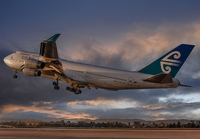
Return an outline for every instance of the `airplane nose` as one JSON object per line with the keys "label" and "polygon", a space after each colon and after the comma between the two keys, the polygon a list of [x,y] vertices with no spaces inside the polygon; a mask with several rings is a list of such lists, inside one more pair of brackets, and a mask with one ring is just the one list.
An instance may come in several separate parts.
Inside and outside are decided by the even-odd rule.
{"label": "airplane nose", "polygon": [[6,57],[3,59],[5,64],[6,63],[7,63]]}
{"label": "airplane nose", "polygon": [[7,65],[9,65],[9,60],[6,56],[4,59],[4,63]]}

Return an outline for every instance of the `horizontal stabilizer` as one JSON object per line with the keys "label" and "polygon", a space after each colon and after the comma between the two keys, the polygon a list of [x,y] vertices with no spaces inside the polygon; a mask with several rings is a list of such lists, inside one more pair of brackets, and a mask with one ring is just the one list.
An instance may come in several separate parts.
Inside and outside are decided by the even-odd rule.
{"label": "horizontal stabilizer", "polygon": [[179,86],[188,87],[192,87],[192,86],[179,84]]}
{"label": "horizontal stabilizer", "polygon": [[155,83],[162,83],[160,84],[167,83],[173,83],[173,82],[171,74],[161,73],[159,74],[158,74],[154,76],[143,80],[143,81]]}

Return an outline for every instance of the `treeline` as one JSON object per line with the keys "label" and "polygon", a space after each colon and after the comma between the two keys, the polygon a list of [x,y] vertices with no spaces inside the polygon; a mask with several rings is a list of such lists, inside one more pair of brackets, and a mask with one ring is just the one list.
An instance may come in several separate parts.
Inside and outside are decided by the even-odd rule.
{"label": "treeline", "polygon": [[166,124],[163,122],[157,124],[153,122],[145,123],[136,122],[134,121],[132,125],[130,122],[126,124],[125,123],[117,122],[118,121],[114,122],[87,122],[83,121],[73,122],[70,121],[64,122],[64,120],[60,120],[62,121],[58,121],[54,122],[55,121],[47,122],[28,122],[18,121],[2,122],[0,123],[0,127],[3,128],[10,128],[14,127],[19,128],[35,128],[54,127],[77,127],[96,128],[200,128],[200,122],[198,121],[196,122],[192,121],[186,124],[182,124],[179,122],[171,124]]}

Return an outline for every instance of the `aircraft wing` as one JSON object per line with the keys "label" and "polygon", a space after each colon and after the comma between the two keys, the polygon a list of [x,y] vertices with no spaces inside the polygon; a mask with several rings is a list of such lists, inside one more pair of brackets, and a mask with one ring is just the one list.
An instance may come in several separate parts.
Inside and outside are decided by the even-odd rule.
{"label": "aircraft wing", "polygon": [[76,87],[80,88],[85,87],[89,89],[92,87],[96,89],[98,88],[95,85],[91,84],[87,84],[84,79],[73,73],[68,73],[71,71],[64,72],[62,67],[62,63],[59,60],[57,51],[57,47],[55,42],[60,35],[61,34],[56,34],[54,35],[48,39],[43,41],[41,44],[40,48],[40,52],[39,54],[42,58],[42,59],[45,63],[45,67],[43,72],[42,70],[43,76],[51,76],[51,78],[64,81],[64,82],[69,83],[69,84],[72,88],[76,88]]}
{"label": "aircraft wing", "polygon": [[62,64],[59,60],[57,50],[56,41],[60,35],[61,34],[56,34],[54,35],[48,39],[43,41],[40,46],[40,51],[39,55],[43,58],[42,59],[45,63],[45,67],[43,72],[42,73],[47,76],[49,75],[55,79],[63,80],[65,82],[69,83],[70,85],[74,82],[73,79],[69,78],[63,71]]}
{"label": "aircraft wing", "polygon": [[90,84],[86,83],[84,79],[73,73],[69,72],[66,72],[66,70],[64,74],[64,72],[61,65],[60,64],[62,63],[58,64],[59,61],[56,61],[56,64],[55,61],[53,61],[51,62],[47,65],[48,67],[48,69],[42,71],[42,75],[47,77],[47,76],[50,77],[50,75],[52,79],[57,80],[55,79],[60,80],[67,83],[72,87],[77,88],[75,87],[81,88],[85,87],[89,89],[90,89],[90,86],[96,89],[98,88],[92,85],[88,85]]}
{"label": "aircraft wing", "polygon": [[[90,85],[87,83],[86,83],[85,79],[82,78],[82,77],[75,73],[75,71],[64,71],[62,75],[72,88],[74,86],[83,87],[83,86],[89,89],[90,89]],[[57,73],[56,74],[57,76]]]}

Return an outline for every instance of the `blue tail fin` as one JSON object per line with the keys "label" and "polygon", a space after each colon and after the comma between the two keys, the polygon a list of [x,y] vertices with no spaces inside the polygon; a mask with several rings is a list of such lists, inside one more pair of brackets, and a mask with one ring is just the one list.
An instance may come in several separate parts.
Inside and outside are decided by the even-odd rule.
{"label": "blue tail fin", "polygon": [[180,44],[182,45],[180,45],[171,51],[166,54],[155,61],[146,66],[138,71],[139,72],[143,73],[148,74],[156,75],[160,73],[169,73],[173,76],[171,77],[174,78],[185,61],[193,49],[194,47],[194,45]]}

